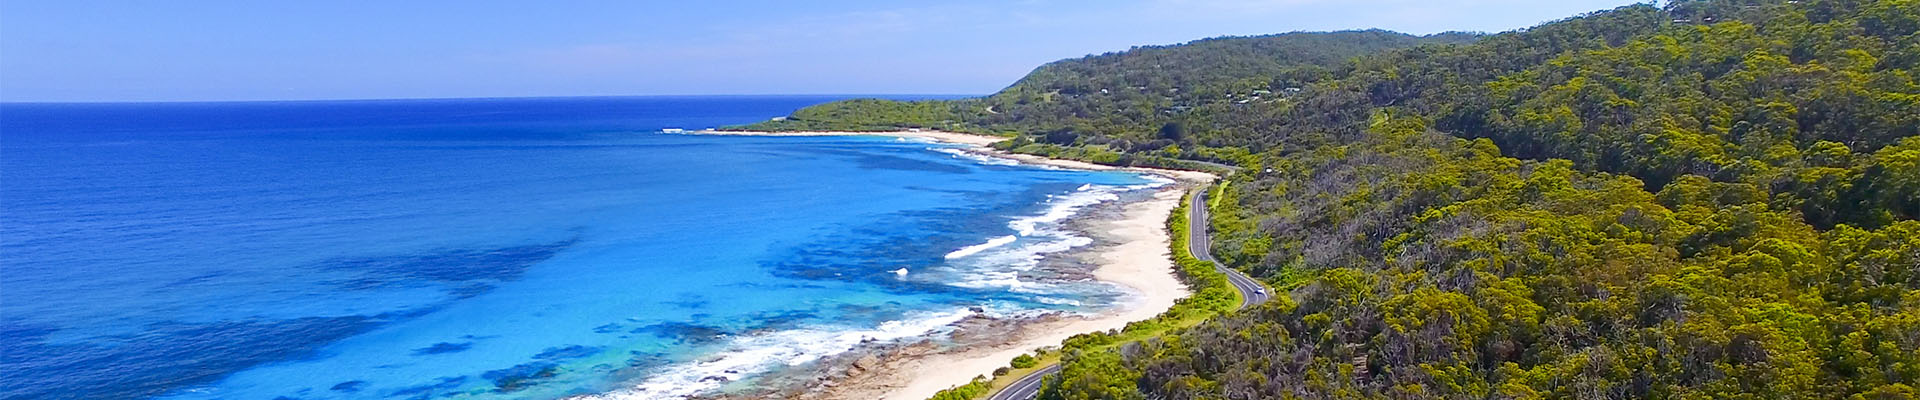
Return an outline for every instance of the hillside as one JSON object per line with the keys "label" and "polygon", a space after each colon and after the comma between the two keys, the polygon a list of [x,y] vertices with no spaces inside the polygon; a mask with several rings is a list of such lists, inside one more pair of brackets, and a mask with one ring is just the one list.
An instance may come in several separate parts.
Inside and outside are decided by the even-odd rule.
{"label": "hillside", "polygon": [[[1119,100],[1072,106],[1072,99],[1034,97],[1026,81],[988,99],[904,105],[944,110],[945,127],[1019,132],[1015,150],[1129,162],[1157,157],[1224,161],[1248,167],[1230,178],[1214,216],[1218,258],[1290,292],[1272,303],[1118,351],[1068,351],[1062,378],[1048,382],[1043,399],[1491,398],[1920,398],[1920,171],[1920,0],[1704,0],[1618,8],[1474,40],[1419,44],[1311,67],[1325,74],[1294,82],[1287,74],[1264,77],[1300,91],[1243,103],[1238,96],[1143,118],[1106,115],[1124,107],[1157,103]],[[1030,110],[1086,109],[1041,123],[965,115],[966,105],[1002,101],[1019,92]],[[1156,80],[1238,91],[1237,83],[1165,77]],[[1141,63],[1128,68],[1111,76],[1154,75]],[[870,117],[869,126],[890,126],[881,113],[850,113]],[[824,117],[845,106],[829,104],[807,112]]]}
{"label": "hillside", "polygon": [[1450,33],[1422,37],[1378,30],[1362,31],[1294,33],[1261,36],[1212,38],[1171,46],[1151,46],[1054,62],[1040,67],[1010,87],[985,98],[950,101],[905,102],[865,99],[830,103],[802,109],[784,121],[773,121],[738,128],[765,130],[888,130],[907,127],[976,132],[1039,132],[1067,130],[1089,132],[1144,141],[1153,139],[1136,133],[1134,127],[1160,124],[1190,113],[1204,114],[1221,110],[1198,110],[1213,105],[1279,101],[1289,90],[1330,77],[1333,69],[1357,56],[1424,44],[1469,42],[1477,36],[1470,34]]}

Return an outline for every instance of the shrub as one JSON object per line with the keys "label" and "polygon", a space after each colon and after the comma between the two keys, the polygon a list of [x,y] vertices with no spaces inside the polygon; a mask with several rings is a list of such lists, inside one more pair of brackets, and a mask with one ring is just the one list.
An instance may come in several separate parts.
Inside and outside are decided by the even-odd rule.
{"label": "shrub", "polygon": [[1027,354],[1023,354],[1011,360],[1011,367],[1019,369],[1031,368],[1037,365],[1037,359]]}
{"label": "shrub", "polygon": [[935,394],[929,400],[968,400],[985,395],[990,388],[992,382],[984,376],[977,376],[969,384],[958,386],[944,390]]}

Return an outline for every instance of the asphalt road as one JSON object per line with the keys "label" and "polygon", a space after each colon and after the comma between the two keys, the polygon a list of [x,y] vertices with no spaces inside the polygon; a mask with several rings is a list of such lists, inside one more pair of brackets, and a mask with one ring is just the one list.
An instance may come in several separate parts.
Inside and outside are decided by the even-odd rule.
{"label": "asphalt road", "polygon": [[1036,398],[1044,377],[1058,373],[1062,366],[1056,363],[1036,371],[1020,379],[1001,391],[991,396],[988,400],[1028,400]]}
{"label": "asphalt road", "polygon": [[1271,297],[1262,284],[1238,271],[1226,267],[1211,256],[1209,249],[1211,249],[1210,226],[1207,222],[1206,194],[1208,190],[1202,189],[1193,194],[1189,208],[1189,232],[1188,251],[1193,257],[1213,264],[1215,269],[1227,276],[1230,282],[1243,297],[1239,308],[1244,308],[1264,302]]}
{"label": "asphalt road", "polygon": [[[1235,270],[1226,267],[1213,258],[1210,253],[1211,244],[1206,204],[1207,188],[1202,188],[1190,196],[1191,202],[1188,207],[1189,229],[1188,251],[1193,257],[1213,264],[1216,269],[1226,275],[1231,283],[1244,299],[1238,308],[1245,308],[1268,300],[1271,296],[1259,282]],[[1044,377],[1060,372],[1060,364],[1054,364],[1033,372],[1018,380],[1003,390],[989,397],[989,400],[1031,400],[1037,397]]]}

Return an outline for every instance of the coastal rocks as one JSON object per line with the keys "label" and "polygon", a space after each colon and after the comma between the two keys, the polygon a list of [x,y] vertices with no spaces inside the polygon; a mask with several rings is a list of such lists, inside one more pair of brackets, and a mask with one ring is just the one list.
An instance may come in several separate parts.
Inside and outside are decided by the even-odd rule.
{"label": "coastal rocks", "polygon": [[754,335],[793,329],[797,329],[804,323],[811,320],[816,320],[821,317],[817,314],[812,312],[792,310],[783,310],[779,311],[766,311],[754,313],[748,316],[748,319],[758,322],[756,326],[749,328],[742,332],[743,335]]}
{"label": "coastal rocks", "polygon": [[556,376],[558,372],[558,366],[552,363],[542,362],[522,364],[503,369],[484,372],[481,377],[492,381],[498,390],[502,392],[512,392],[527,388],[543,380]]}
{"label": "coastal rocks", "polygon": [[1036,317],[1019,319],[1001,319],[980,315],[971,316],[956,323],[956,328],[948,336],[950,341],[957,344],[976,343],[990,343],[1017,333],[1023,324],[1038,322],[1052,321],[1058,319],[1058,314],[1047,314]]}
{"label": "coastal rocks", "polygon": [[468,378],[464,376],[440,377],[434,383],[410,387],[397,390],[390,394],[395,397],[410,398],[429,398],[452,393],[458,391]]}
{"label": "coastal rocks", "polygon": [[974,314],[953,324],[954,333],[945,336],[903,341],[878,341],[864,342],[857,349],[769,376],[756,378],[756,385],[765,389],[742,393],[715,395],[714,399],[829,399],[876,398],[899,386],[894,373],[920,360],[983,345],[993,346],[1011,335],[1018,335],[1023,324],[1057,320],[1059,316],[1051,314],[1032,318],[1002,319]]}
{"label": "coastal rocks", "polygon": [[756,385],[762,389],[743,393],[719,394],[701,399],[819,399],[874,398],[870,396],[851,395],[842,392],[849,387],[868,386],[897,368],[901,360],[938,353],[951,346],[945,340],[924,338],[907,342],[893,341],[871,341],[863,343],[856,349],[795,368],[756,378]]}
{"label": "coastal rocks", "polygon": [[569,359],[587,357],[598,353],[603,349],[600,347],[596,347],[577,345],[568,345],[570,346],[548,348],[533,357],[536,359],[555,361]]}
{"label": "coastal rocks", "polygon": [[352,381],[342,382],[331,387],[330,390],[339,392],[350,393],[357,392],[366,386],[366,381],[354,380]]}
{"label": "coastal rocks", "polygon": [[871,370],[880,365],[880,359],[872,354],[867,354],[853,362],[852,368],[856,371],[866,371]]}
{"label": "coastal rocks", "polygon": [[686,344],[706,344],[716,342],[731,334],[726,330],[720,327],[677,322],[670,322],[638,327],[628,333],[641,334],[650,334],[658,337],[674,339]]}
{"label": "coastal rocks", "polygon": [[468,350],[473,343],[469,342],[452,343],[446,342],[440,342],[430,346],[414,350],[412,354],[416,356],[427,355],[453,353]]}
{"label": "coastal rocks", "polygon": [[411,282],[425,281],[446,283],[455,288],[452,293],[463,298],[473,296],[491,289],[491,283],[517,280],[530,267],[577,243],[577,238],[545,244],[496,248],[457,249],[438,253],[364,257],[347,257],[325,260],[306,268],[331,271],[357,271],[353,278],[326,282],[345,290],[373,290]]}

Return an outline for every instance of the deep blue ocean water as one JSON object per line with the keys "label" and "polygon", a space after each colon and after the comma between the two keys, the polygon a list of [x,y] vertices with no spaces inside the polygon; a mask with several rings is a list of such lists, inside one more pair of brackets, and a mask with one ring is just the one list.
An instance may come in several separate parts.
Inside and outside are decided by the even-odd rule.
{"label": "deep blue ocean water", "polygon": [[0,104],[0,397],[8,399],[117,398],[197,399],[552,398],[604,393],[630,398],[666,398],[751,384],[755,375],[841,352],[863,340],[925,335],[982,307],[992,314],[1084,309],[1114,302],[1116,291],[1095,283],[1048,280],[1038,258],[1090,241],[1062,226],[1064,217],[1150,182],[1132,174],[1044,169],[962,157],[940,145],[877,137],[723,137],[658,134],[663,127],[700,128],[757,121],[837,96],[504,99],[142,104]]}

